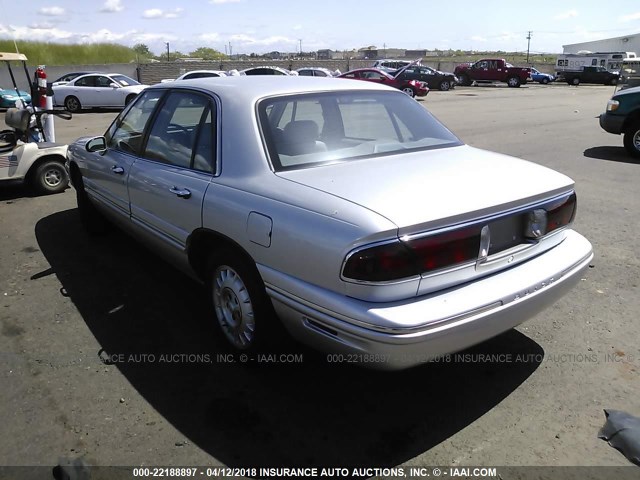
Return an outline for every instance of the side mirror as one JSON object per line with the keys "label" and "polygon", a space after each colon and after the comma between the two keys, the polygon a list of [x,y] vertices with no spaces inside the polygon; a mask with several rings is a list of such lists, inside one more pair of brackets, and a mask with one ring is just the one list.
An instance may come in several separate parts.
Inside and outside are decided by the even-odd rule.
{"label": "side mirror", "polygon": [[116,84],[118,83],[113,82],[108,85],[112,88],[120,88],[120,85]]}
{"label": "side mirror", "polygon": [[100,137],[95,137],[91,139],[85,144],[85,148],[88,152],[93,153],[97,152],[100,153],[104,153],[107,149],[105,136],[98,136]]}

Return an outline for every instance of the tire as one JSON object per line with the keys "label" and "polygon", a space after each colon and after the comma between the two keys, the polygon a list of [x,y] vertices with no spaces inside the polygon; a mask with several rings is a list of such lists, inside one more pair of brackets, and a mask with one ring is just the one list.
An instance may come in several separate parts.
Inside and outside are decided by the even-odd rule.
{"label": "tire", "polygon": [[273,308],[266,293],[264,285],[255,264],[234,250],[227,248],[222,248],[211,255],[208,262],[206,279],[207,291],[212,302],[214,317],[227,343],[237,351],[256,351],[273,343]]}
{"label": "tire", "polygon": [[412,86],[404,86],[402,89],[403,92],[409,96],[413,98],[415,97],[415,92]]}
{"label": "tire", "polygon": [[439,86],[439,90],[443,91],[447,91],[451,89],[451,82],[447,80],[445,80],[441,82]]}
{"label": "tire", "polygon": [[549,79],[546,77],[544,77],[541,82],[542,84],[547,85],[549,83]]}
{"label": "tire", "polygon": [[640,121],[637,120],[624,130],[624,146],[627,151],[632,157],[640,159]]}
{"label": "tire", "polygon": [[82,108],[82,106],[78,98],[74,96],[69,96],[65,98],[64,102],[64,106],[66,110],[70,112],[75,113],[79,112]]}
{"label": "tire", "polygon": [[76,196],[78,212],[80,218],[80,222],[86,232],[92,236],[97,236],[102,235],[108,231],[110,226],[109,222],[104,216],[95,206],[85,191],[81,175],[77,170],[73,177],[73,185],[76,191]]}
{"label": "tire", "polygon": [[521,81],[519,77],[515,76],[512,76],[507,79],[507,85],[512,88],[516,88],[520,87],[521,83]]}
{"label": "tire", "polygon": [[125,100],[125,106],[127,106],[132,100],[136,98],[137,94],[131,94],[127,96]]}
{"label": "tire", "polygon": [[31,179],[32,185],[36,191],[42,194],[51,194],[63,192],[67,187],[69,183],[69,179],[68,174],[62,162],[54,160],[48,160],[50,161],[45,161],[36,168]]}
{"label": "tire", "polygon": [[574,86],[578,86],[580,83],[580,78],[576,77],[569,80],[568,81],[569,84]]}
{"label": "tire", "polygon": [[611,85],[615,85],[619,82],[618,81],[616,78],[612,78],[609,82],[608,84]]}
{"label": "tire", "polygon": [[471,81],[470,77],[466,74],[462,74],[458,77],[462,86],[470,86],[472,82]]}

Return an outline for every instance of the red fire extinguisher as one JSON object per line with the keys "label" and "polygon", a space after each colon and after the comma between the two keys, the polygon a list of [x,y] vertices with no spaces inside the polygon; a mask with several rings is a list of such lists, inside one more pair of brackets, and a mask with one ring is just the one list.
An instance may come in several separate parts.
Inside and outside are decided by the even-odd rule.
{"label": "red fire extinguisher", "polygon": [[46,109],[47,82],[47,76],[43,66],[39,66],[35,72],[35,77],[37,85],[38,101],[37,106],[43,109]]}

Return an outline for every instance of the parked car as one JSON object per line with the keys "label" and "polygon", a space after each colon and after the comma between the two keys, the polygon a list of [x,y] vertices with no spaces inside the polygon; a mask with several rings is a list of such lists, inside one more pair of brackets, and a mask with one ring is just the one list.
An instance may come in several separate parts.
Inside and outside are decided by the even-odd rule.
{"label": "parked car", "polygon": [[609,85],[616,85],[620,78],[620,73],[616,71],[610,71],[603,67],[599,66],[586,66],[580,71],[567,71],[559,73],[559,79],[571,85],[577,86],[581,83],[585,83]]}
{"label": "parked car", "polygon": [[52,86],[55,86],[67,84],[70,81],[82,75],[84,75],[92,73],[101,73],[99,72],[72,72],[64,75],[60,77],[53,82],[52,81]]}
{"label": "parked car", "polygon": [[599,120],[601,128],[610,133],[619,135],[624,133],[623,142],[624,146],[629,154],[636,158],[640,158],[640,87],[632,87],[615,93],[612,98],[608,101],[605,113],[600,115]]}
{"label": "parked car", "polygon": [[438,89],[442,91],[447,91],[454,88],[457,83],[457,79],[453,73],[439,71],[427,66],[426,66],[416,64],[405,67],[404,69],[396,71],[388,72],[393,76],[400,80],[418,80],[424,82],[431,89]]}
{"label": "parked car", "polygon": [[63,85],[53,86],[54,97],[53,101],[55,106],[62,106],[70,112],[77,112],[84,108],[105,107],[124,107],[139,93],[148,87],[124,75],[115,73],[111,74],[97,73],[99,74],[88,74],[80,76]]}
{"label": "parked car", "polygon": [[530,68],[531,72],[531,77],[534,82],[537,82],[543,84],[547,84],[554,81],[555,80],[555,76],[547,73],[543,73],[532,67]]}
{"label": "parked car", "polygon": [[197,70],[191,71],[180,76],[175,80],[185,80],[198,78],[221,77],[227,76],[226,71],[214,70]]}
{"label": "parked car", "polygon": [[392,75],[381,70],[372,68],[364,68],[352,70],[338,76],[338,78],[361,80],[387,85],[401,90],[411,97],[422,97],[428,95],[429,89],[424,83],[417,80],[406,80],[394,78]]}
{"label": "parked car", "polygon": [[328,79],[289,77],[276,79],[241,77],[153,85],[144,91],[114,121],[103,136],[81,138],[69,146],[67,160],[82,222],[89,231],[102,231],[108,218],[203,282],[212,305],[209,320],[218,324],[229,343],[240,351],[264,347],[278,331],[273,324],[279,320],[294,337],[313,346],[379,369],[405,368],[483,341],[513,327],[550,305],[579,281],[593,257],[590,243],[571,228],[577,206],[574,182],[566,176],[536,164],[466,146],[419,104],[397,91],[371,82],[344,82]]}
{"label": "parked car", "polygon": [[301,76],[306,76],[327,77],[331,77],[335,76],[333,72],[327,68],[317,67],[305,67],[296,69],[296,72]]}
{"label": "parked car", "polygon": [[24,91],[20,90],[16,91],[15,89],[11,88],[6,88],[0,87],[0,108],[12,108],[16,106],[16,100],[22,99],[25,104],[31,104],[31,98],[30,94]]}
{"label": "parked car", "polygon": [[239,71],[240,75],[250,76],[261,75],[272,75],[287,76],[292,75],[290,71],[280,67],[274,66],[262,66],[258,67],[252,67]]}

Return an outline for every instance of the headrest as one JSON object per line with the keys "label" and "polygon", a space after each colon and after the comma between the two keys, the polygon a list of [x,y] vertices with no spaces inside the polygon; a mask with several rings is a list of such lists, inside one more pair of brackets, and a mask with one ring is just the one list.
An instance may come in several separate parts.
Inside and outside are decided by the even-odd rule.
{"label": "headrest", "polygon": [[286,141],[303,142],[313,142],[317,140],[319,135],[319,127],[313,120],[300,120],[298,121],[292,121],[287,124],[284,129],[284,136]]}

